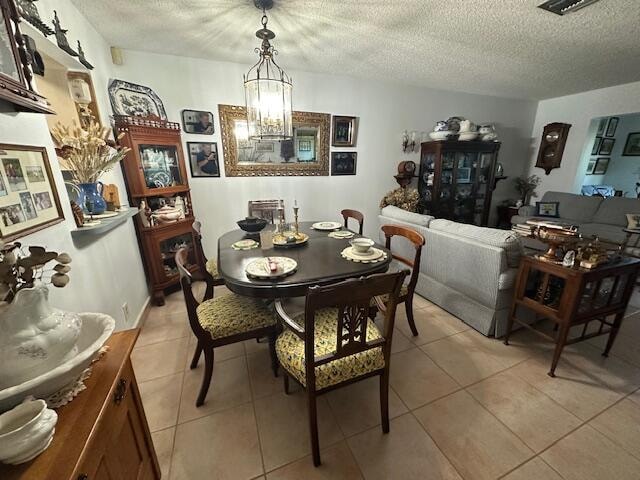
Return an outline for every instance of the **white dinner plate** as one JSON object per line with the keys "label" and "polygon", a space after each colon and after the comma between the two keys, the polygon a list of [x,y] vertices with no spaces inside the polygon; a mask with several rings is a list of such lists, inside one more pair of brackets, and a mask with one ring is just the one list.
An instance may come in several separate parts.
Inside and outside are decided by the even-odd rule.
{"label": "white dinner plate", "polygon": [[335,230],[340,228],[343,226],[339,223],[337,222],[326,221],[322,221],[324,222],[317,222],[312,225],[312,228],[316,230],[326,231]]}
{"label": "white dinner plate", "polygon": [[[294,272],[297,267],[297,263],[294,259],[287,257],[260,257],[249,262],[245,268],[246,276],[262,279],[271,279],[285,276]],[[269,261],[276,263],[278,268],[274,273],[269,268]]]}

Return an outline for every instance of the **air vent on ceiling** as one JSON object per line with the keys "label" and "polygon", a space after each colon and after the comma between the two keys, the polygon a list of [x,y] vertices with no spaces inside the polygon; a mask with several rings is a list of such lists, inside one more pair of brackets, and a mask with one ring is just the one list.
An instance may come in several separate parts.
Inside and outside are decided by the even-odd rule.
{"label": "air vent on ceiling", "polygon": [[548,0],[542,4],[537,7],[551,12],[559,15],[563,15],[574,12],[578,10],[594,3],[599,0]]}

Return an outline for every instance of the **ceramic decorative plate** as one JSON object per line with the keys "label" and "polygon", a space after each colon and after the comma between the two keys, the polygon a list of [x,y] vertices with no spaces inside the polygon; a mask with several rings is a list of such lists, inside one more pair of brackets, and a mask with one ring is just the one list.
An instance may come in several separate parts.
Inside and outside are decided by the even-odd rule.
{"label": "ceramic decorative plate", "polygon": [[108,89],[111,104],[114,114],[146,117],[152,115],[156,116],[163,120],[167,120],[167,116],[162,101],[154,91],[148,87],[128,82],[122,80],[112,79],[109,84]]}
{"label": "ceramic decorative plate", "polygon": [[246,249],[251,248],[255,246],[257,246],[257,242],[255,240],[249,239],[245,239],[236,242],[231,246],[238,249]]}
{"label": "ceramic decorative plate", "polygon": [[[272,279],[282,277],[294,273],[297,267],[297,262],[293,259],[286,257],[261,257],[250,261],[245,268],[245,272],[249,277],[261,279]],[[277,271],[272,272],[269,267],[269,262],[274,262],[277,266]]]}
{"label": "ceramic decorative plate", "polygon": [[94,219],[103,219],[110,218],[114,217],[118,215],[118,212],[112,211],[105,211],[104,213],[98,214],[88,215],[90,214],[84,214],[88,217],[90,217]]}
{"label": "ceramic decorative plate", "polygon": [[303,233],[297,233],[295,242],[287,242],[286,236],[279,234],[274,235],[273,240],[274,246],[279,247],[292,247],[301,245],[305,244],[309,240],[309,236]]}
{"label": "ceramic decorative plate", "polygon": [[367,263],[374,263],[385,260],[387,255],[382,250],[372,247],[370,251],[366,254],[361,254],[354,251],[353,247],[350,246],[344,249],[341,253],[342,257],[348,260],[356,262]]}
{"label": "ceramic decorative plate", "polygon": [[352,232],[348,231],[337,231],[333,232],[330,232],[328,235],[329,237],[337,239],[349,239],[354,237],[356,235]]}
{"label": "ceramic decorative plate", "polygon": [[313,224],[311,228],[315,229],[316,230],[326,231],[335,230],[340,228],[343,226],[339,223],[337,222],[326,221],[322,221],[324,222],[318,222]]}

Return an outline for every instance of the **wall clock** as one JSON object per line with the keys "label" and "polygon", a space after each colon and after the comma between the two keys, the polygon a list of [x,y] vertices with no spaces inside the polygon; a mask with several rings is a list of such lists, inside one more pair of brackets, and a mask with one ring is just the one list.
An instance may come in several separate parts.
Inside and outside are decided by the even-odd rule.
{"label": "wall clock", "polygon": [[537,161],[535,166],[545,170],[546,175],[549,175],[552,169],[561,167],[560,165],[568,134],[571,125],[562,123],[552,123],[545,126],[544,129],[538,153]]}

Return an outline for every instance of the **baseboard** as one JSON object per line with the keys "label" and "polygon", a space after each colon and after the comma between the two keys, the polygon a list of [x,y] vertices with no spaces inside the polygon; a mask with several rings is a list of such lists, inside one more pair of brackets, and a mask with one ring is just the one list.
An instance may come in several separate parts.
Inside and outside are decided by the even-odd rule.
{"label": "baseboard", "polygon": [[152,297],[148,296],[143,305],[138,315],[132,328],[141,328],[146,320],[147,315],[151,305],[151,298]]}

